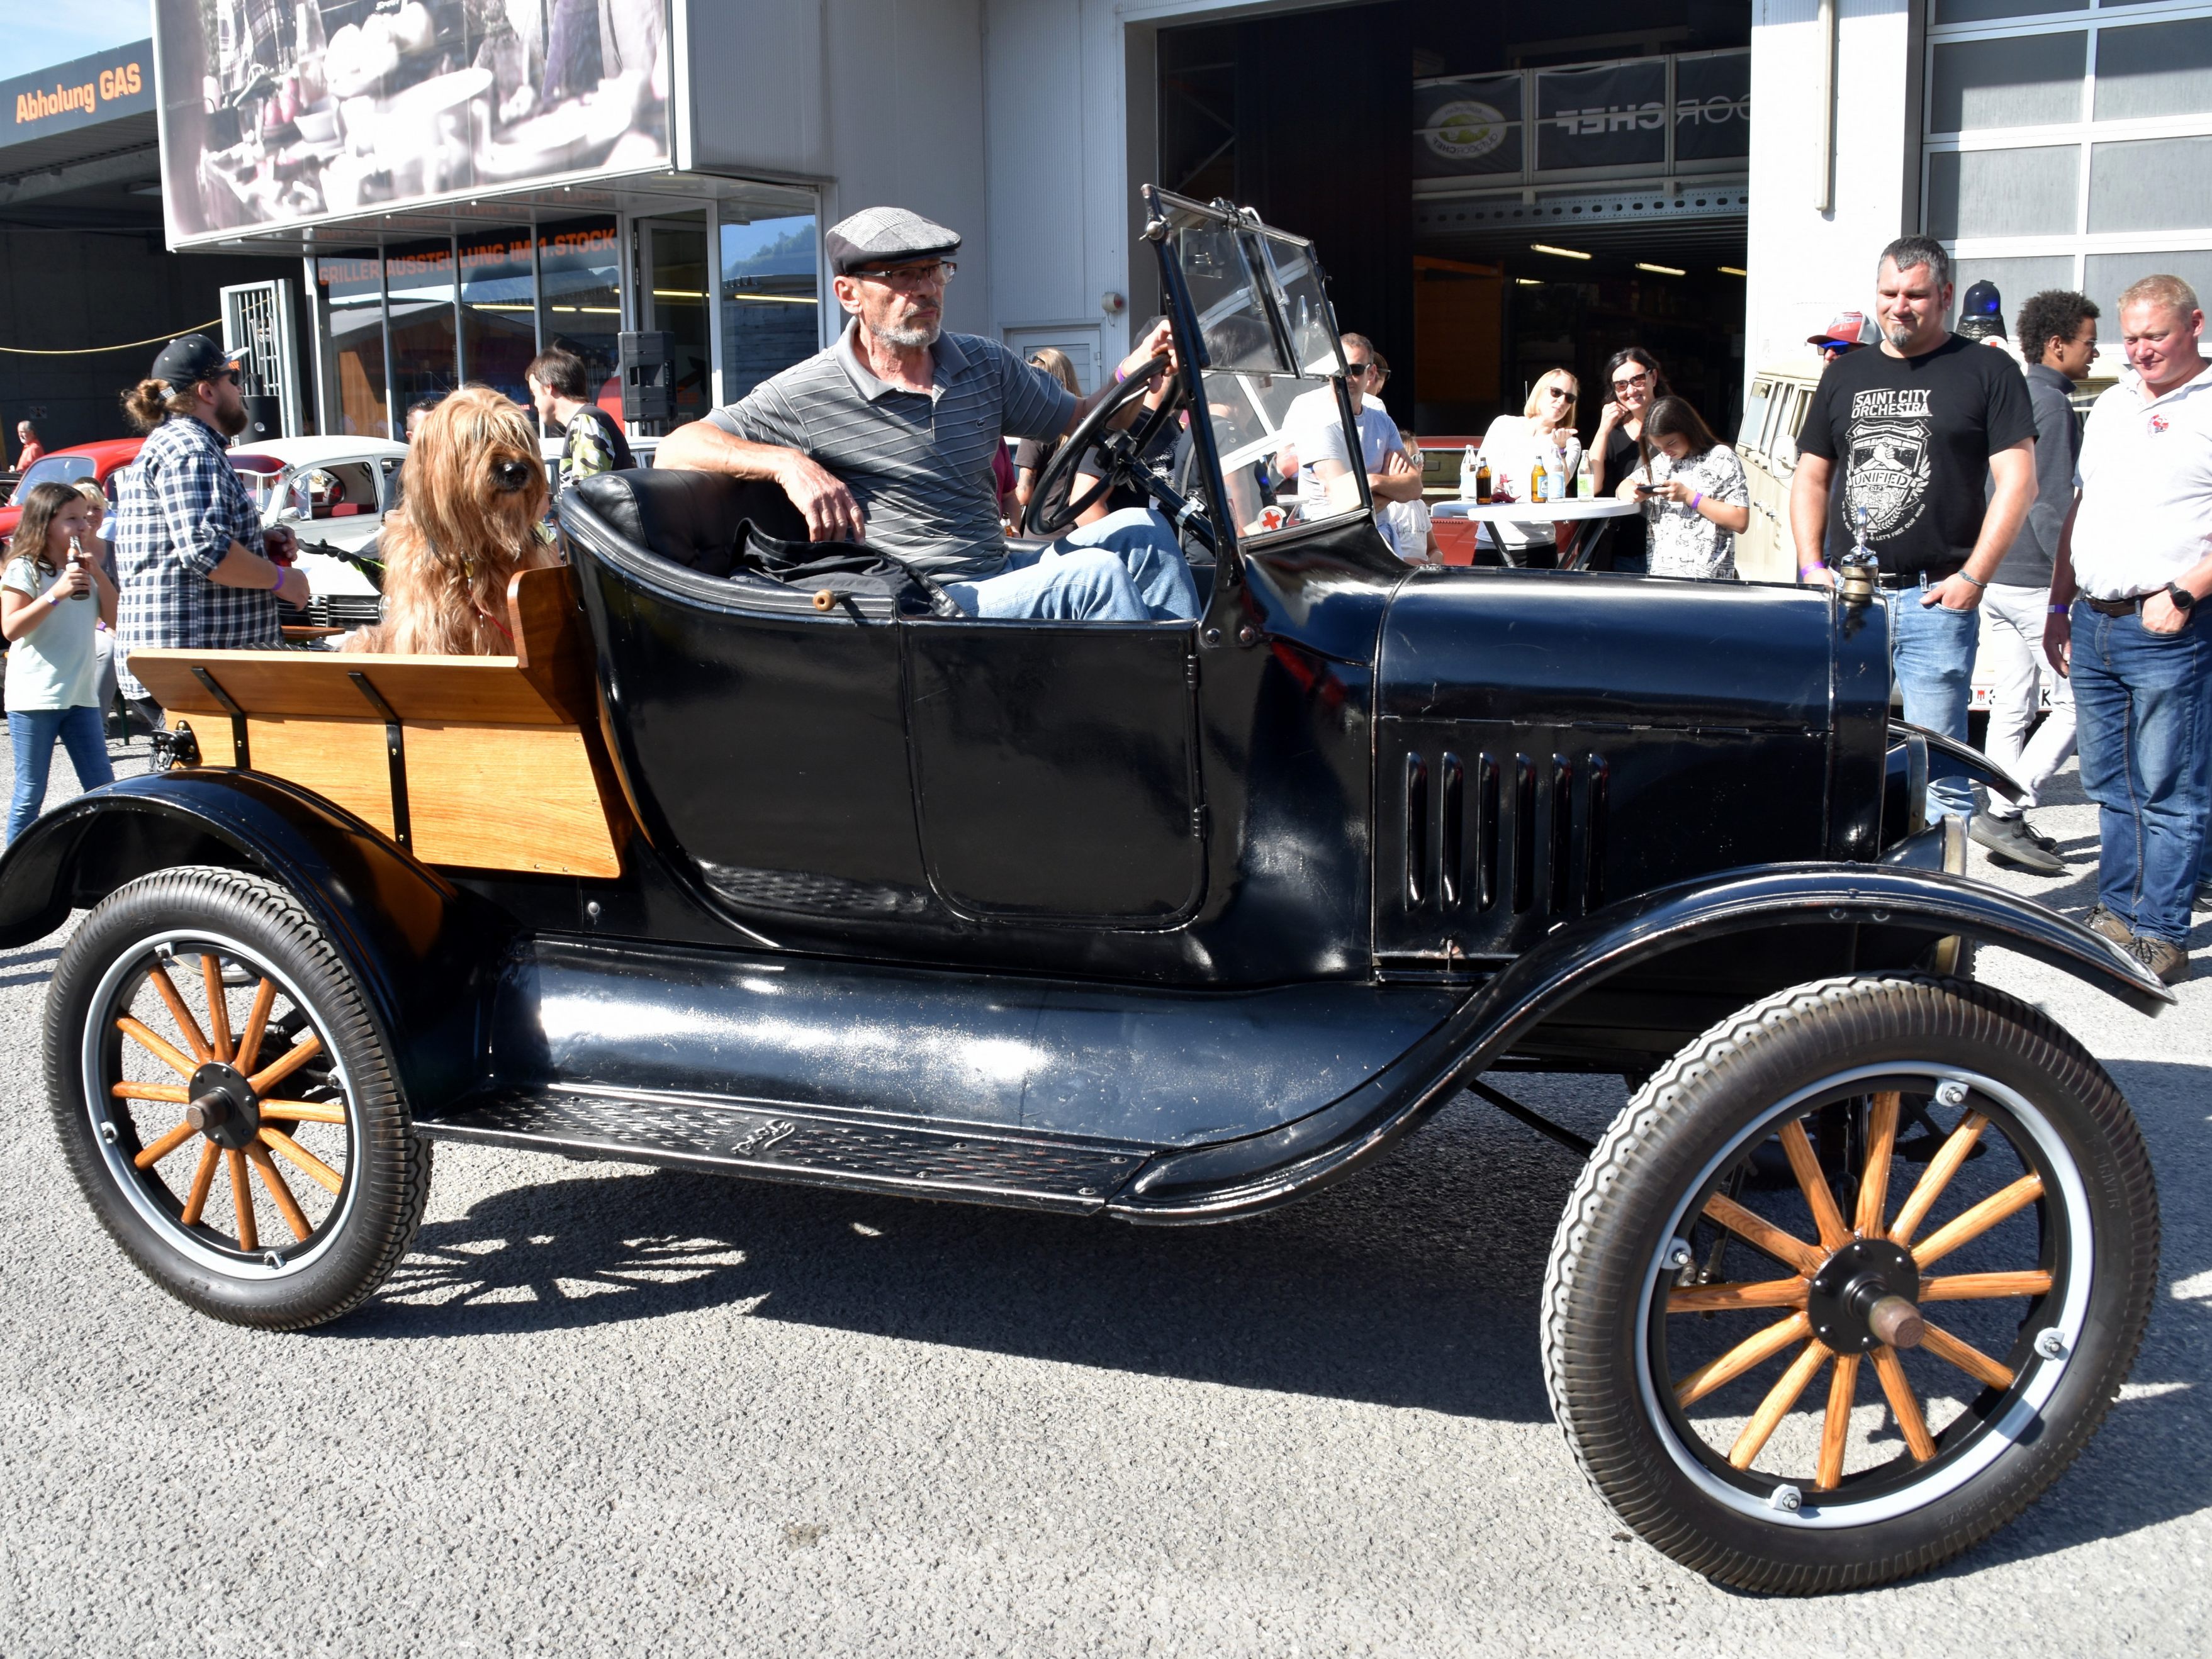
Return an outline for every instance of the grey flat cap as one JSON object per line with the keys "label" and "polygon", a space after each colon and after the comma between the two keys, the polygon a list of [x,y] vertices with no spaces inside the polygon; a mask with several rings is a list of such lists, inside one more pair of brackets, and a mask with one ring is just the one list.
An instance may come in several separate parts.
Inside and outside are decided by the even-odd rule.
{"label": "grey flat cap", "polygon": [[902,208],[879,206],[865,209],[841,221],[825,233],[823,245],[834,275],[848,275],[863,265],[949,255],[959,250],[962,239],[957,233]]}

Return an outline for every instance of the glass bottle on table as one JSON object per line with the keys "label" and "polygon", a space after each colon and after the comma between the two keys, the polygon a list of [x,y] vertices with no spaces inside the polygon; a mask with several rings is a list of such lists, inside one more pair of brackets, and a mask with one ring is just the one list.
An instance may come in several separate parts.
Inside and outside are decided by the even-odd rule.
{"label": "glass bottle on table", "polygon": [[1492,504],[1494,499],[1492,475],[1486,456],[1478,455],[1475,475],[1475,500],[1478,505],[1486,506]]}

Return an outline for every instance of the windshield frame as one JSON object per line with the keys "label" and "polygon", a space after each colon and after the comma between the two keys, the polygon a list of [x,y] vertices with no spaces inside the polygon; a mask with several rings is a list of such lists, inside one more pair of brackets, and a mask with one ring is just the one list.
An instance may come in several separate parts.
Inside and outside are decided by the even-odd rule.
{"label": "windshield frame", "polygon": [[94,457],[76,454],[62,453],[42,456],[25,469],[15,486],[15,499],[20,500],[25,491],[45,483],[57,483],[72,486],[97,478],[98,463]]}
{"label": "windshield frame", "polygon": [[[1206,204],[1147,185],[1142,192],[1148,218],[1145,232],[1159,261],[1163,293],[1181,359],[1194,449],[1203,469],[1202,484],[1224,582],[1238,580],[1240,553],[1364,515],[1372,519],[1375,511],[1358,430],[1344,377],[1342,348],[1322,267],[1310,240],[1278,230],[1225,200]],[[1270,454],[1279,452],[1285,429],[1268,416],[1248,380],[1288,382],[1306,392],[1333,390],[1358,500],[1317,519],[1303,519],[1273,530],[1245,525],[1230,499],[1228,469],[1206,387],[1211,375],[1233,376],[1241,398],[1267,429],[1261,439],[1249,438],[1232,452],[1253,459],[1255,443],[1266,442]],[[1216,368],[1207,341],[1206,318],[1229,308],[1224,299],[1200,317],[1179,255],[1178,232],[1204,229],[1226,233],[1237,249],[1256,304],[1243,314],[1265,324],[1271,340],[1266,371],[1249,357],[1243,369]],[[1312,282],[1305,298],[1308,331],[1321,330],[1329,354],[1301,364],[1292,332],[1297,307],[1282,279],[1285,271]],[[1332,362],[1335,367],[1327,374],[1313,372]]]}

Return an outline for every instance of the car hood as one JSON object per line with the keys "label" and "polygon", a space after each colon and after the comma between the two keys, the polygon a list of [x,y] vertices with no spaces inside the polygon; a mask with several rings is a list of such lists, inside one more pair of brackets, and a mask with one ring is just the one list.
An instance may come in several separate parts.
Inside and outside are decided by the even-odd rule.
{"label": "car hood", "polygon": [[1384,717],[1658,728],[1814,730],[1828,724],[1835,626],[1827,592],[1796,587],[1594,574],[1472,571],[1441,572],[1401,584],[1388,610],[1382,633],[1378,711]]}

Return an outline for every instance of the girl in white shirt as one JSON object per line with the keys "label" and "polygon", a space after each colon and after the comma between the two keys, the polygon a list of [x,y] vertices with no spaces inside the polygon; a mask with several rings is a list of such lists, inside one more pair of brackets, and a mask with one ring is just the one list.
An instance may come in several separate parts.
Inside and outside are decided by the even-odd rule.
{"label": "girl in white shirt", "polygon": [[[1565,369],[1553,369],[1537,378],[1521,417],[1500,416],[1490,426],[1480,447],[1494,480],[1508,480],[1515,500],[1528,500],[1533,472],[1538,462],[1560,482],[1558,494],[1565,496],[1565,481],[1577,471],[1583,450],[1574,427],[1578,390],[1577,379]],[[1556,526],[1548,520],[1486,524],[1482,534],[1485,544],[1495,547],[1507,566],[1548,567],[1556,563]]]}
{"label": "girl in white shirt", "polygon": [[1616,494],[1620,500],[1641,502],[1648,528],[1649,574],[1738,580],[1734,558],[1735,537],[1747,529],[1750,518],[1747,481],[1733,448],[1720,442],[1687,400],[1671,395],[1656,399],[1646,411],[1638,443],[1640,463],[1623,479]]}
{"label": "girl in white shirt", "polygon": [[98,622],[114,623],[118,593],[100,564],[89,504],[69,485],[46,482],[29,490],[0,576],[0,632],[9,643],[4,691],[15,779],[5,836],[12,842],[43,806],[53,748],[58,739],[67,748],[81,787],[88,790],[113,781],[100,717],[95,639]]}

